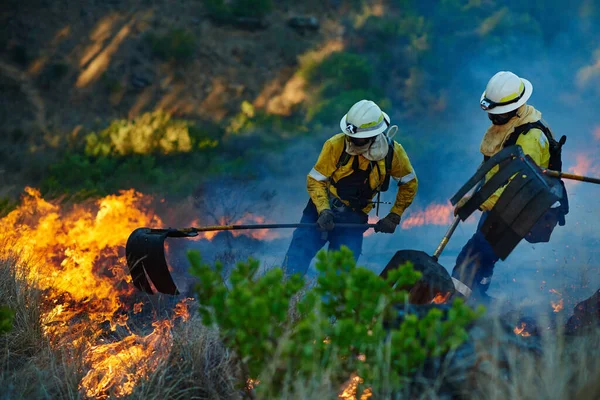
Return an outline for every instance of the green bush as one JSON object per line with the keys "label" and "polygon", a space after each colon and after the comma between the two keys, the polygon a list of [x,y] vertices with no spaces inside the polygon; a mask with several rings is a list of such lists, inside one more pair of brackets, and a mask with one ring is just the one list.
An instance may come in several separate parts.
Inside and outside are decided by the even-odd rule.
{"label": "green bush", "polygon": [[348,52],[337,52],[317,63],[306,61],[298,73],[308,81],[310,98],[304,105],[305,117],[307,122],[323,124],[328,124],[344,115],[353,104],[360,100],[365,99],[373,100],[384,109],[390,106],[390,102],[386,97],[384,91],[376,85],[373,78],[375,74],[372,60],[366,56]]}
{"label": "green bush", "polygon": [[310,84],[321,84],[328,83],[334,87],[330,87],[330,91],[345,90],[368,89],[371,85],[371,78],[374,72],[371,64],[368,59],[358,54],[346,52],[337,52],[332,54],[319,63],[310,65],[301,72]]}
{"label": "green bush", "polygon": [[273,7],[272,0],[235,0],[227,2],[224,0],[203,0],[204,5],[206,8],[210,17],[217,22],[230,22],[235,18],[245,17],[262,18],[271,12]]}
{"label": "green bush", "polygon": [[380,91],[375,88],[370,90],[354,90],[336,94],[336,95],[320,99],[307,105],[306,110],[306,120],[323,124],[333,124],[346,114],[352,105],[363,99],[368,99],[374,101],[384,110],[389,110],[391,103]]}
{"label": "green bush", "polygon": [[194,124],[189,121],[172,118],[170,114],[161,110],[145,113],[132,120],[115,120],[105,129],[97,133],[93,132],[86,136],[85,154],[92,156],[107,156],[111,155],[120,156],[139,154],[147,155],[152,154],[171,154],[191,152],[196,149],[213,148],[217,146],[218,141],[206,135],[200,129],[190,129]]}
{"label": "green bush", "polygon": [[358,374],[371,389],[375,398],[389,398],[391,391],[399,389],[404,379],[421,367],[427,358],[441,356],[451,349],[456,349],[467,337],[466,327],[482,312],[471,310],[459,300],[455,301],[445,319],[441,310],[433,309],[421,319],[414,315],[408,315],[397,328],[391,328],[385,324],[396,320],[397,307],[405,303],[408,296],[406,291],[393,291],[392,284],[397,282],[400,287],[413,285],[421,275],[409,265],[402,266],[385,280],[366,268],[356,267],[352,252],[344,246],[339,252],[319,252],[316,267],[319,273],[316,285],[298,296],[306,282],[297,274],[285,281],[281,268],[272,269],[258,277],[259,263],[255,260],[239,263],[231,273],[229,289],[221,277],[223,266],[218,262],[215,269],[201,261],[200,254],[191,250],[188,254],[192,274],[199,279],[196,290],[204,325],[217,327],[223,343],[234,352],[245,375],[242,379],[256,378],[262,383],[256,388],[261,398],[278,398],[283,394],[316,382],[330,381],[334,387],[339,387],[354,373]]}
{"label": "green bush", "polygon": [[280,139],[282,135],[289,134],[300,134],[308,131],[307,127],[303,124],[301,119],[298,115],[286,116],[277,115],[268,113],[263,110],[258,110],[250,103],[244,100],[240,107],[240,112],[232,118],[226,130],[227,133],[236,134],[253,134],[262,133],[261,138],[264,141],[276,141]]}
{"label": "green bush", "polygon": [[10,331],[12,328],[13,321],[14,317],[14,311],[6,307],[0,307],[0,334],[3,333]]}
{"label": "green bush", "polygon": [[196,38],[193,33],[185,29],[176,28],[163,35],[159,35],[152,33],[147,34],[147,39],[150,45],[153,55],[159,58],[167,61],[184,62],[192,59],[196,48]]}
{"label": "green bush", "polygon": [[104,196],[122,189],[134,188],[146,192],[160,192],[172,195],[189,195],[192,189],[189,182],[198,182],[210,174],[229,173],[238,173],[246,168],[246,164],[237,159],[227,162],[211,162],[213,155],[209,152],[173,156],[169,157],[165,156],[137,155],[120,157],[106,156],[94,157],[76,153],[67,153],[57,162],[49,166],[46,177],[41,181],[40,190],[45,197],[51,198],[65,195],[72,200],[81,200],[91,197]]}

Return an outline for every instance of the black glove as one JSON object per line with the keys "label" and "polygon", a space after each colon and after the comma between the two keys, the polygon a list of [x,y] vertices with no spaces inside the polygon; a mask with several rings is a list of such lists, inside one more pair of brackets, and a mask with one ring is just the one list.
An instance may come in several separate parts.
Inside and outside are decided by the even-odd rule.
{"label": "black glove", "polygon": [[389,213],[386,217],[382,219],[377,222],[374,228],[375,232],[394,233],[397,226],[399,225],[401,218],[398,214],[393,213]]}
{"label": "black glove", "polygon": [[318,219],[316,223],[318,224],[318,229],[321,231],[331,231],[333,230],[335,225],[334,222],[334,215],[332,211],[328,209],[324,209],[319,215]]}

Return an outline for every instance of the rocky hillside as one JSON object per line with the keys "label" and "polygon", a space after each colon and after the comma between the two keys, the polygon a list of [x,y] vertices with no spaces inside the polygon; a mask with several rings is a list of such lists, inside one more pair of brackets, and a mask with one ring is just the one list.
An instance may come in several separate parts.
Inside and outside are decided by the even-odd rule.
{"label": "rocky hillside", "polygon": [[[144,112],[161,108],[181,116],[218,122],[238,112],[242,101],[247,100],[259,106],[270,106],[270,110],[287,112],[302,96],[289,80],[297,68],[300,55],[309,50],[328,52],[339,50],[343,29],[337,21],[340,14],[349,11],[348,7],[337,7],[331,2],[304,2],[282,1],[264,17],[239,18],[231,23],[216,21],[202,1],[176,2],[155,0],[137,1],[88,1],[81,3],[62,1],[10,1],[4,2],[0,20],[0,62],[2,131],[41,129],[51,135],[61,132],[76,132],[78,126],[93,127],[95,122],[124,117],[131,118]],[[318,16],[319,30],[290,27],[290,18],[298,16]]]}

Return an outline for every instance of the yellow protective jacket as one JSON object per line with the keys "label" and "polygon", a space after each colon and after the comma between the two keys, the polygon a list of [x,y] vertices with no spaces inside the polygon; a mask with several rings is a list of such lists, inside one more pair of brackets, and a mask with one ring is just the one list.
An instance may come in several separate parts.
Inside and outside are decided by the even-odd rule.
{"label": "yellow protective jacket", "polygon": [[[370,161],[362,156],[352,156],[346,164],[337,168],[338,162],[344,150],[345,134],[340,133],[326,141],[319,156],[317,163],[307,176],[307,190],[319,213],[326,209],[330,209],[330,196],[338,198],[335,187],[329,183],[332,180],[337,182],[353,173],[352,165],[355,157],[359,157],[359,168],[364,171],[368,169]],[[401,216],[404,211],[412,202],[416,194],[418,186],[418,181],[407,154],[401,145],[394,141],[394,154],[390,173],[392,178],[398,180],[398,190],[395,202],[390,211]],[[386,173],[385,158],[377,162],[379,168],[373,168],[369,176],[369,183],[372,190],[378,187],[383,183]],[[361,210],[367,214],[374,206],[370,204]],[[343,201],[347,206],[349,202]]]}
{"label": "yellow protective jacket", "polygon": [[[517,116],[504,125],[492,125],[485,134],[481,144],[480,151],[485,156],[492,156],[499,152],[503,148],[504,144],[514,130],[515,127],[540,120],[543,114],[531,106],[525,104],[518,109]],[[543,168],[547,168],[550,160],[550,145],[548,140],[544,133],[539,129],[535,128],[519,135],[516,144],[521,146],[525,154],[530,156],[537,165]],[[492,209],[506,187],[501,187],[484,202],[479,208],[483,211],[488,211]],[[486,182],[500,169],[496,166],[486,174]]]}

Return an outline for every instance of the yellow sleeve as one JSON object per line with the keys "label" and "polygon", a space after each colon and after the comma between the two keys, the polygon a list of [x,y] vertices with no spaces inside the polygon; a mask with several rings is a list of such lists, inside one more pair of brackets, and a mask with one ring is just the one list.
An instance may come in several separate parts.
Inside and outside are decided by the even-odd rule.
{"label": "yellow sleeve", "polygon": [[394,142],[394,149],[395,153],[393,158],[391,171],[390,172],[391,176],[398,181],[398,189],[395,202],[390,211],[401,216],[406,209],[410,206],[417,192],[418,186],[418,181],[415,172],[405,151],[399,143]]}
{"label": "yellow sleeve", "polygon": [[324,145],[317,161],[314,167],[307,176],[307,190],[311,198],[317,209],[318,213],[326,209],[330,209],[327,186],[329,181],[329,179],[335,170],[340,154],[336,154],[335,150],[330,140],[327,140]]}
{"label": "yellow sleeve", "polygon": [[[545,169],[548,165],[550,155],[549,148],[549,143],[544,133],[538,129],[532,129],[526,134],[521,134],[515,143],[521,147],[525,155],[529,155],[535,163]],[[500,188],[485,201],[479,208],[483,211],[488,211],[492,209],[503,192],[506,186]],[[496,166],[486,177],[486,182],[490,179],[492,175],[496,173],[498,169]]]}

